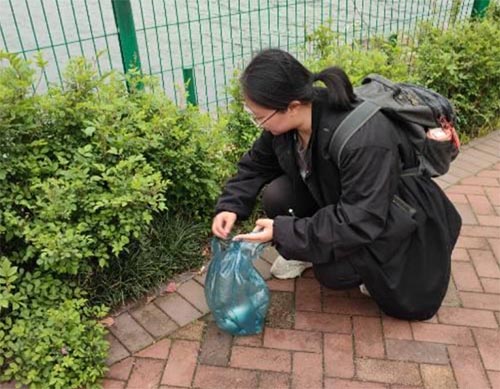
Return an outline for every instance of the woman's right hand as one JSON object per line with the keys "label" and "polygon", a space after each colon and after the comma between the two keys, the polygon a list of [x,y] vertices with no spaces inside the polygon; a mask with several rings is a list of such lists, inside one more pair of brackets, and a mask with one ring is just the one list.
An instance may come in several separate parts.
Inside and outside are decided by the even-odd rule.
{"label": "woman's right hand", "polygon": [[236,213],[232,212],[224,211],[219,213],[214,217],[212,225],[212,231],[214,235],[218,237],[226,240],[228,236],[231,231],[234,224],[237,218]]}

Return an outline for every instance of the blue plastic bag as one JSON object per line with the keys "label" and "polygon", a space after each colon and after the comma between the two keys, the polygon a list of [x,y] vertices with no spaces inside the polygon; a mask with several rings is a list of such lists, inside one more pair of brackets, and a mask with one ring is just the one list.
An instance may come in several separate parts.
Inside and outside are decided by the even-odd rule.
{"label": "blue plastic bag", "polygon": [[209,266],[205,282],[205,295],[207,303],[219,328],[234,335],[250,335],[262,332],[269,303],[269,290],[265,281],[254,267],[252,261],[258,257],[265,246],[263,244],[234,241],[227,242],[213,237],[212,242],[212,260]]}

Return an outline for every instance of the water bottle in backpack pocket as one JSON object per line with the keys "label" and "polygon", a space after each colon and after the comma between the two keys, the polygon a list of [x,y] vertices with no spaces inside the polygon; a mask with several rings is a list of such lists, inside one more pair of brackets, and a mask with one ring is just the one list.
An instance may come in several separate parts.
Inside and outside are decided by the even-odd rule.
{"label": "water bottle in backpack pocket", "polygon": [[426,137],[423,148],[421,162],[423,170],[432,173],[430,175],[434,177],[445,174],[449,169],[451,163],[458,153],[458,147],[455,146],[453,139],[453,132],[445,126],[427,130]]}

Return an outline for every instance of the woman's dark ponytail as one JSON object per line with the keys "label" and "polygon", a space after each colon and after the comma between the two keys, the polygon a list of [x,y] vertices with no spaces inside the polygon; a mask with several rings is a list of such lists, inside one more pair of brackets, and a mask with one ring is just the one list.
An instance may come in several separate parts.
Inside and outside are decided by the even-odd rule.
{"label": "woman's dark ponytail", "polygon": [[339,67],[328,68],[316,74],[312,73],[290,54],[280,49],[267,49],[260,52],[252,59],[240,77],[243,92],[246,97],[258,104],[269,109],[286,110],[290,102],[296,100],[306,103],[313,101],[317,93],[317,89],[313,85],[316,80],[324,83],[328,91],[328,99],[332,108],[339,110],[348,110],[352,108],[356,98],[351,84],[345,72]]}
{"label": "woman's dark ponytail", "polygon": [[329,102],[332,107],[341,110],[348,110],[352,109],[356,99],[352,84],[344,70],[336,66],[334,66],[323,70],[319,73],[313,73],[313,81],[320,81],[324,83],[327,88]]}

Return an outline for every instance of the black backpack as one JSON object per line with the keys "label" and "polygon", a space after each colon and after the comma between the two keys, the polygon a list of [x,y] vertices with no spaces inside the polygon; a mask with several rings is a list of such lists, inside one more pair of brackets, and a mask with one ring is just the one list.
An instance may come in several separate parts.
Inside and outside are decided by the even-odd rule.
{"label": "black backpack", "polygon": [[[342,150],[352,136],[379,110],[392,120],[396,121],[403,130],[414,148],[419,161],[419,166],[406,174],[426,174],[432,177],[436,177],[445,174],[449,169],[450,163],[458,155],[460,143],[455,128],[456,115],[450,102],[443,96],[429,89],[416,85],[404,83],[395,83],[379,75],[373,74],[363,79],[361,86],[355,88],[355,93],[363,102],[354,109],[341,123],[330,140],[329,151],[339,167]],[[443,141],[430,138],[427,133],[433,130],[443,131],[450,139]]]}

